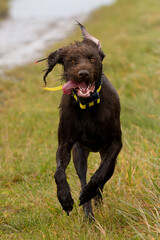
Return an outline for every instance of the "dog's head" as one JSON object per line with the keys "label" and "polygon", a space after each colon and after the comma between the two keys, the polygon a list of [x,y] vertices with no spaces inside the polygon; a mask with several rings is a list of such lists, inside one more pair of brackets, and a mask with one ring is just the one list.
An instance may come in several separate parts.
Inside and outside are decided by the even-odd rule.
{"label": "dog's head", "polygon": [[62,64],[64,68],[63,78],[66,83],[63,87],[64,93],[69,94],[71,93],[73,89],[76,91],[78,96],[83,98],[88,97],[98,88],[100,81],[102,73],[102,61],[105,56],[101,49],[99,41],[88,33],[83,25],[78,23],[81,28],[84,38],[83,42],[76,42],[68,46],[59,49],[52,53],[48,57],[48,68],[44,76],[44,80],[46,85],[46,78],[49,72],[51,72],[56,64]]}

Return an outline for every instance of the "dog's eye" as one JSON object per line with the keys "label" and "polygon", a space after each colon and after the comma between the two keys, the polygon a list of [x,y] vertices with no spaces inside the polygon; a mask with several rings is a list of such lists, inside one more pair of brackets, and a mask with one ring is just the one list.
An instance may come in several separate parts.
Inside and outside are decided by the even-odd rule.
{"label": "dog's eye", "polygon": [[91,58],[90,60],[93,64],[96,60],[95,58]]}
{"label": "dog's eye", "polygon": [[73,63],[75,63],[77,62],[73,59],[72,58],[71,63],[75,64]]}

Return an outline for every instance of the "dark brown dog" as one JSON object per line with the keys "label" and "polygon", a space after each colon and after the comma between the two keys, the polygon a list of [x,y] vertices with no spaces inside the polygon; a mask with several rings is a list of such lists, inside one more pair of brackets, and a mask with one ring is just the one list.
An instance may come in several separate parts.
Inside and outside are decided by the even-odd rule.
{"label": "dark brown dog", "polygon": [[[80,205],[82,205],[86,216],[93,216],[91,203],[91,199],[94,198],[96,203],[101,202],[102,197],[101,195],[104,185],[111,177],[114,171],[117,156],[122,148],[121,136],[120,115],[120,104],[119,97],[116,91],[109,81],[102,72],[102,61],[105,56],[101,49],[99,41],[88,33],[84,27],[84,26],[78,23],[81,28],[84,38],[83,42],[76,42],[73,44],[59,49],[48,56],[48,68],[44,76],[44,80],[46,84],[46,77],[57,63],[62,64],[64,68],[63,78],[66,83],[63,87],[64,94],[63,94],[60,105],[60,120],[58,132],[58,142],[59,144],[56,155],[57,167],[55,175],[55,179],[57,186],[57,196],[64,210],[69,214],[73,207],[74,202],[71,195],[70,188],[67,182],[65,171],[70,161],[71,155],[71,150],[73,150],[73,159],[76,171],[80,179],[82,190],[80,194]],[[86,183],[87,163],[88,156],[90,151],[95,152],[99,152],[101,157],[101,163],[98,169],[93,175],[88,183]]]}

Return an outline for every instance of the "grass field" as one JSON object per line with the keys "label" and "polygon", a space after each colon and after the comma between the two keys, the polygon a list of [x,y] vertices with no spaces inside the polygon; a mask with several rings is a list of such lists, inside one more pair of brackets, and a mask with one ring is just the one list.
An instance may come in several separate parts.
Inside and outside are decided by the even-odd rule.
{"label": "grass field", "polygon": [[[68,240],[72,239],[89,240],[105,239],[109,240],[132,239],[146,239],[151,240],[160,238],[160,181],[159,177],[160,159],[160,16],[159,12],[160,6],[160,0],[120,0],[115,4],[109,7],[104,7],[94,12],[85,24],[87,30],[101,40],[101,44],[106,56],[104,60],[104,72],[108,77],[119,93],[122,107],[121,117],[123,136],[123,148],[118,158],[115,173],[106,185],[104,191],[104,202],[103,207],[98,209],[94,207],[95,222],[91,223],[84,221],[82,208],[77,206],[80,188],[79,181],[74,169],[72,161],[67,169],[67,175],[75,202],[74,208],[69,218],[62,210],[56,196],[56,188],[53,176],[56,167],[55,156],[57,145],[57,128],[59,117],[58,108],[61,92],[52,93],[41,90],[43,85],[41,72],[45,67],[45,63],[33,64],[14,69],[6,73],[6,77],[0,79],[0,239],[34,239],[59,239]],[[98,154],[91,154],[89,158],[88,180],[98,167],[100,159]],[[82,39],[78,27],[72,35],[49,50],[47,54],[57,48],[74,40]],[[62,67],[58,66],[50,77],[48,86],[58,85]]]}
{"label": "grass field", "polygon": [[1,0],[0,3],[0,19],[5,17],[7,15],[8,7],[8,0]]}

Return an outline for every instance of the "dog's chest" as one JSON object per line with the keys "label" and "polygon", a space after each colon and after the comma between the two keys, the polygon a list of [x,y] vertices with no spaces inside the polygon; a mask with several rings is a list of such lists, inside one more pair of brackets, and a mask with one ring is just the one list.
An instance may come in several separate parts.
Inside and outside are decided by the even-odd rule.
{"label": "dog's chest", "polygon": [[89,116],[85,116],[80,120],[78,121],[77,132],[76,134],[77,140],[78,141],[83,145],[89,148],[90,150],[95,152],[99,150],[107,139],[107,132],[105,128],[105,124],[100,121],[99,120],[96,116],[91,116],[87,115]]}

